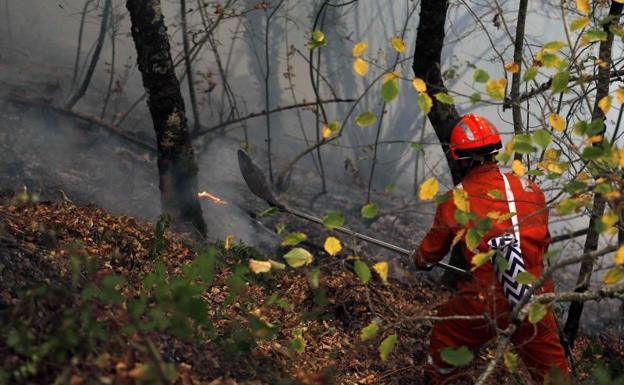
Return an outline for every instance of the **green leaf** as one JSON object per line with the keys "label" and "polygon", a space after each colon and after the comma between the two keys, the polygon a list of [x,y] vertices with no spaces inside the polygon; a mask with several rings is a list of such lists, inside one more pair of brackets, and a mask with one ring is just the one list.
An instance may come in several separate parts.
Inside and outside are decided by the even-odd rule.
{"label": "green leaf", "polygon": [[422,111],[427,115],[429,114],[431,110],[432,104],[433,103],[430,97],[425,93],[419,93],[417,100],[417,103]]}
{"label": "green leaf", "polygon": [[534,79],[538,73],[538,71],[537,67],[531,66],[524,72],[523,77],[523,81],[526,82],[527,82]]}
{"label": "green leaf", "polygon": [[537,323],[544,318],[547,314],[547,308],[539,302],[535,302],[530,305],[529,309],[528,318],[529,322],[533,324]]}
{"label": "green leaf", "polygon": [[469,229],[466,235],[466,246],[470,249],[472,250],[476,248],[480,243],[482,239],[483,235],[481,232],[473,228]]}
{"label": "green leaf", "polygon": [[589,124],[585,121],[580,121],[576,123],[575,123],[573,127],[573,133],[579,136],[584,136],[589,127]]}
{"label": "green leaf", "polygon": [[562,41],[558,40],[554,41],[553,41],[546,43],[543,47],[543,49],[548,50],[552,50],[557,51],[564,47],[565,45],[566,44]]}
{"label": "green leaf", "polygon": [[449,104],[449,105],[454,103],[454,98],[446,93],[440,92],[439,92],[434,95],[434,96],[438,101],[444,104]]}
{"label": "green leaf", "polygon": [[293,351],[300,354],[304,352],[305,350],[306,345],[306,341],[301,336],[297,336],[292,339],[289,347],[291,351]]}
{"label": "green leaf", "polygon": [[315,268],[310,271],[309,281],[311,289],[318,289],[320,285],[319,280],[319,276],[320,270],[317,268]]}
{"label": "green leaf", "polygon": [[395,99],[399,94],[399,86],[398,79],[394,78],[384,82],[381,88],[381,95],[384,101],[384,102],[388,103]]}
{"label": "green leaf", "polygon": [[339,131],[340,127],[340,122],[336,120],[332,121],[327,125],[332,133]]}
{"label": "green leaf", "polygon": [[304,241],[307,239],[307,235],[305,233],[299,232],[295,232],[288,234],[281,243],[282,246],[293,246],[299,244],[299,243]]}
{"label": "green leaf", "polygon": [[361,216],[366,219],[372,219],[376,217],[378,213],[379,207],[377,203],[371,203],[364,205],[361,209]]}
{"label": "green leaf", "polygon": [[604,154],[604,149],[600,147],[596,146],[586,146],[583,151],[581,157],[582,159],[587,161],[600,159],[599,158]]}
{"label": "green leaf", "polygon": [[541,60],[544,66],[548,68],[550,68],[557,67],[559,63],[560,64],[561,60],[557,54],[545,52],[541,54]]}
{"label": "green leaf", "polygon": [[488,196],[489,196],[495,199],[501,199],[499,200],[506,199],[505,195],[499,190],[497,189],[493,189],[488,191]]}
{"label": "green leaf", "polygon": [[536,282],[537,278],[532,274],[528,272],[524,271],[517,274],[515,278],[516,282],[517,282],[521,284],[530,285]]}
{"label": "green leaf", "polygon": [[464,366],[470,363],[474,359],[474,354],[466,346],[462,346],[457,349],[453,349],[452,347],[448,347],[444,348],[440,351],[440,355],[442,359],[449,364],[458,367]]}
{"label": "green leaf", "polygon": [[473,104],[477,103],[481,101],[481,95],[479,92],[475,92],[471,94],[469,98],[469,101]]}
{"label": "green leaf", "polygon": [[366,127],[373,124],[377,121],[377,119],[376,115],[371,112],[367,111],[362,113],[357,117],[355,121],[358,126],[362,127]]}
{"label": "green leaf", "polygon": [[322,31],[321,31],[317,29],[311,32],[311,40],[308,44],[309,49],[314,49],[321,46],[326,46],[327,42],[325,36]]}
{"label": "green leaf", "polygon": [[370,323],[370,324],[363,328],[362,329],[360,333],[360,337],[361,341],[366,341],[375,337],[379,330],[379,323],[375,320]]}
{"label": "green leaf", "polygon": [[498,267],[499,271],[504,271],[508,269],[509,265],[508,261],[503,257],[499,254],[497,254],[495,260],[496,263]]}
{"label": "green leaf", "polygon": [[342,213],[338,211],[331,211],[322,218],[323,223],[325,227],[331,230],[341,226],[345,223],[345,219]]}
{"label": "green leaf", "polygon": [[423,148],[422,144],[415,142],[410,142],[410,148],[419,151],[423,149]]}
{"label": "green leaf", "polygon": [[592,136],[600,134],[602,134],[605,129],[604,123],[602,118],[598,118],[600,119],[595,119],[590,123],[585,132],[586,136]]}
{"label": "green leaf", "polygon": [[591,29],[587,31],[586,31],[584,35],[590,42],[599,41],[603,41],[607,40],[607,32],[606,32],[602,30]]}
{"label": "green leaf", "polygon": [[573,20],[570,24],[570,29],[573,31],[583,28],[589,24],[590,20],[588,17],[584,16],[584,17],[577,18]]}
{"label": "green leaf", "polygon": [[370,281],[371,277],[371,272],[367,264],[365,263],[360,260],[356,260],[354,264],[354,269],[357,275],[364,284],[366,284]]}
{"label": "green leaf", "polygon": [[513,149],[514,152],[522,154],[528,154],[532,153],[536,151],[536,148],[531,145],[531,144],[523,142],[519,142],[514,144]]}
{"label": "green leaf", "polygon": [[552,141],[552,137],[550,133],[546,130],[542,129],[538,129],[533,133],[532,137],[533,141],[543,149],[546,149],[551,142]]}
{"label": "green leaf", "polygon": [[294,248],[282,257],[285,259],[289,266],[297,268],[297,267],[301,267],[309,264],[313,261],[313,257],[311,253],[306,250],[302,248]]}
{"label": "green leaf", "polygon": [[283,223],[279,223],[275,225],[275,229],[277,234],[279,235],[282,234],[285,229],[286,225]]}
{"label": "green leaf", "polygon": [[551,91],[554,93],[567,92],[568,88],[569,75],[569,71],[560,71],[553,76],[551,87]]}
{"label": "green leaf", "polygon": [[473,80],[476,82],[480,83],[484,83],[488,81],[490,77],[487,71],[486,71],[482,69],[476,69],[473,74]]}
{"label": "green leaf", "polygon": [[385,362],[394,349],[397,342],[397,337],[394,333],[393,335],[390,335],[383,340],[380,345],[378,350],[379,350],[381,361]]}
{"label": "green leaf", "polygon": [[279,209],[275,207],[270,207],[266,209],[259,213],[257,213],[257,217],[272,216],[276,215],[279,213]]}

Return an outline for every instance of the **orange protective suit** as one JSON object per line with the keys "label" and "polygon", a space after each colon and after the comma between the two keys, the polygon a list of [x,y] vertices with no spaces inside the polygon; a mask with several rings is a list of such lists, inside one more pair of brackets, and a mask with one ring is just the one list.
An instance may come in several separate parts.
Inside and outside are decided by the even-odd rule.
{"label": "orange protective suit", "polygon": [[[548,215],[544,195],[537,185],[525,178],[521,179],[512,174],[506,174],[515,198],[523,257],[526,270],[535,276],[540,276],[543,271],[543,258],[549,244]],[[471,212],[476,214],[476,218],[493,217],[491,229],[482,239],[478,249],[481,253],[488,251],[487,240],[505,233],[513,233],[511,220],[503,216],[509,213],[503,178],[496,164],[488,163],[474,168],[464,178],[461,186],[467,193]],[[499,328],[507,328],[510,310],[496,275],[492,261],[487,263],[474,270],[471,281],[460,283],[458,295],[438,308],[438,316],[489,314],[490,319],[496,319]],[[545,375],[555,366],[564,374],[569,374],[569,367],[558,336],[554,315],[549,308],[548,315],[535,325],[525,320],[519,327],[511,339],[534,379],[541,384]],[[428,369],[437,383],[444,383],[451,375],[452,367],[441,359],[440,352],[445,347],[459,347],[464,345],[472,349],[477,349],[495,336],[493,328],[486,320],[449,320],[435,323],[430,340],[429,352],[431,361]],[[463,228],[472,226],[473,220],[463,226],[456,219],[456,207],[451,192],[449,199],[438,206],[433,226],[421,243],[415,255],[416,264],[421,267],[440,260],[448,253],[455,237]],[[458,242],[469,265],[474,254],[467,248],[464,237]],[[550,279],[539,292],[552,292],[554,287]]]}

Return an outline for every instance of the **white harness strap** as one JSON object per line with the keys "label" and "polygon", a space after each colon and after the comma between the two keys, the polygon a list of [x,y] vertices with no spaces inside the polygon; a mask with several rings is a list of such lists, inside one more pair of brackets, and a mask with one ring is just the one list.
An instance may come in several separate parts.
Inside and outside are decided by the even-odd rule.
{"label": "white harness strap", "polygon": [[515,198],[512,190],[508,180],[505,174],[501,172],[503,178],[505,189],[506,197],[510,214],[515,237],[518,243],[518,247],[520,247],[520,231],[517,214],[517,211],[515,203]]}

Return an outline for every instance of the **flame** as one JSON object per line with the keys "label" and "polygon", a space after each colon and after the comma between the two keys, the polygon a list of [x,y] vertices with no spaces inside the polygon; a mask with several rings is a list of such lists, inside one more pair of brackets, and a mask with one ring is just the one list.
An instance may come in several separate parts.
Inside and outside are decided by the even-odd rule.
{"label": "flame", "polygon": [[203,191],[198,193],[198,197],[201,199],[207,199],[211,201],[216,204],[224,205],[228,203],[217,196],[206,191]]}

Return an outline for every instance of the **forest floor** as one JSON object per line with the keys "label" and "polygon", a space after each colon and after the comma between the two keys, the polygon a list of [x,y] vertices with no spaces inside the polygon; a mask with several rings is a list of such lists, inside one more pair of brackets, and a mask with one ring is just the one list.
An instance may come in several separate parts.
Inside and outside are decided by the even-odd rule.
{"label": "forest floor", "polygon": [[[159,226],[125,216],[115,216],[95,206],[78,207],[70,203],[35,202],[29,194],[5,198],[0,210],[0,384],[123,384],[160,383],[224,385],[249,384],[422,384],[430,324],[416,318],[434,314],[434,308],[453,294],[420,272],[408,283],[392,280],[384,285],[376,276],[366,285],[353,272],[352,265],[344,256],[332,257],[316,251],[313,265],[319,269],[318,286],[310,283],[310,269],[301,268],[255,275],[246,270],[250,259],[267,259],[256,251],[239,243],[217,245],[215,265],[201,264],[204,248],[182,234],[159,231]],[[624,356],[622,337],[608,333],[593,337],[582,336],[573,354],[583,373],[597,362],[623,362]],[[471,383],[482,371],[494,352],[486,346],[455,380],[455,384]],[[488,384],[526,384],[522,370],[512,375],[502,363]],[[378,348],[382,340],[394,332],[399,341],[387,360],[381,361]],[[379,334],[367,341],[361,341],[361,330],[375,320],[381,325]],[[207,310],[199,315],[193,309]]]}

